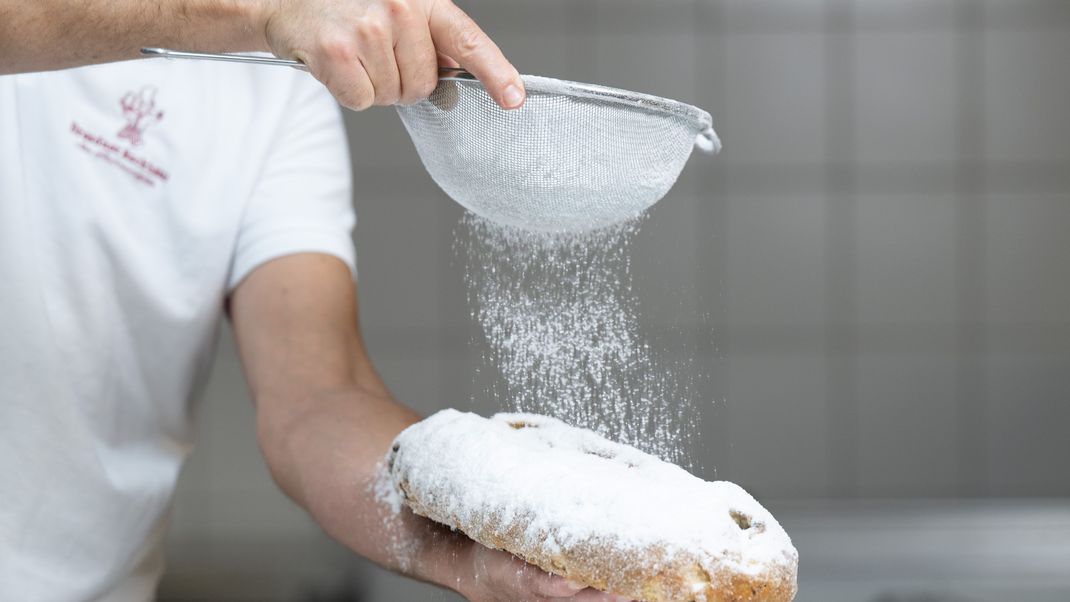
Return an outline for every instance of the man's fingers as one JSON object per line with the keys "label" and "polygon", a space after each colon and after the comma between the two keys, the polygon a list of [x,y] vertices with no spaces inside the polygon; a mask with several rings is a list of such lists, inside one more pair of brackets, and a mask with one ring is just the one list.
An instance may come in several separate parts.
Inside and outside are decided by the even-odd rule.
{"label": "man's fingers", "polygon": [[567,581],[559,577],[553,577],[554,583],[550,585],[546,592],[539,594],[551,600],[566,600],[570,602],[632,602],[631,598],[606,593]]}
{"label": "man's fingers", "polygon": [[549,598],[567,598],[571,599],[586,588],[582,585],[573,583],[561,577],[548,574],[538,569],[529,566],[528,568],[534,575],[529,579],[532,586],[532,591],[542,596]]}
{"label": "man's fingers", "polygon": [[559,577],[552,576],[514,556],[502,551],[480,548],[476,567],[483,567],[479,571],[489,577],[491,582],[507,587],[518,593],[541,598],[557,598],[570,596],[583,589],[582,586],[574,585]]}
{"label": "man's fingers", "polygon": [[[332,21],[335,26],[327,35],[320,35],[307,49],[289,52],[305,62],[320,81],[328,87],[342,105],[360,111],[374,104],[387,105],[399,102],[412,103],[429,96],[438,83],[437,64],[462,66],[480,80],[493,100],[504,108],[518,108],[526,98],[523,81],[495,43],[451,0],[434,0],[428,15],[405,0],[385,0],[364,7],[362,12]],[[287,31],[270,33],[272,47],[294,47],[288,40]],[[287,24],[291,20],[279,19],[278,23]]]}
{"label": "man's fingers", "polygon": [[396,33],[395,57],[401,78],[401,90],[400,99],[403,104],[410,104],[427,97],[433,92],[438,82],[438,59],[427,23],[401,23]]}
{"label": "man's fingers", "polygon": [[504,108],[517,108],[523,104],[525,97],[523,83],[517,71],[505,57],[497,46],[479,27],[475,22],[449,0],[440,0],[435,5],[429,21],[431,35],[438,51],[450,57],[478,78],[493,99]]}
{"label": "man's fingers", "polygon": [[556,601],[581,602],[632,602],[628,598],[598,591],[570,581],[562,577],[549,574],[508,553],[479,546],[476,550],[475,564],[477,579],[485,578],[495,592],[508,593],[510,600],[550,602]]}
{"label": "man's fingers", "polygon": [[586,589],[573,596],[566,599],[570,602],[633,602],[630,598],[626,597],[609,594],[592,589]]}
{"label": "man's fingers", "polygon": [[375,101],[375,88],[370,77],[355,52],[345,52],[345,60],[335,60],[326,65],[324,70],[315,73],[316,75],[335,97],[341,105],[352,110],[361,111],[371,107]]}
{"label": "man's fingers", "polygon": [[374,87],[374,103],[383,106],[394,104],[400,99],[401,89],[401,80],[394,50],[394,33],[384,18],[372,16],[364,18],[357,23],[355,32],[361,61]]}
{"label": "man's fingers", "polygon": [[563,578],[549,574],[534,566],[524,563],[520,560],[516,560],[519,566],[517,573],[518,579],[527,591],[542,597],[551,598],[570,598],[585,588],[580,585],[571,583]]}

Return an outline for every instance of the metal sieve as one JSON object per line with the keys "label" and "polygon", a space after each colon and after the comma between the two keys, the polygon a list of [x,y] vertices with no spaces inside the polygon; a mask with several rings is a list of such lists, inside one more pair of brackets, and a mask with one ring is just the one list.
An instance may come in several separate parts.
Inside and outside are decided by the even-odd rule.
{"label": "metal sieve", "polygon": [[440,84],[428,99],[397,109],[431,177],[450,197],[471,211],[494,222],[527,229],[562,231],[590,230],[634,217],[662,198],[674,184],[695,146],[710,154],[721,149],[709,114],[695,107],[667,99],[606,87],[533,76],[522,76],[529,96],[521,109],[506,111],[497,106],[474,76],[460,70],[446,70],[440,78]]}
{"label": "metal sieve", "polygon": [[[709,154],[721,150],[709,113],[678,101],[606,87],[535,76],[522,76],[528,96],[523,108],[506,111],[497,106],[474,76],[461,69],[441,69],[439,85],[429,98],[397,109],[429,174],[446,194],[473,213],[497,223],[525,229],[572,232],[595,229],[631,219],[661,199],[674,184],[695,147]],[[164,57],[235,61],[305,68],[300,62],[260,56],[190,53],[159,49],[143,49],[144,53]]]}

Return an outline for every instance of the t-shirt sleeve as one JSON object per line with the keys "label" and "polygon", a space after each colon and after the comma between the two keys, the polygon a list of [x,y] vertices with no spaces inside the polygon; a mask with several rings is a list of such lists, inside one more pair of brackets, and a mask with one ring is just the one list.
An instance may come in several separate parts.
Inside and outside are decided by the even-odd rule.
{"label": "t-shirt sleeve", "polygon": [[355,276],[355,253],[352,236],[356,220],[351,198],[351,173],[348,149],[340,109],[323,86],[306,75],[294,74],[298,77],[271,149],[267,153],[261,175],[247,204],[241,221],[227,284],[228,294],[256,267],[275,258],[297,253],[314,252],[329,254],[341,259]]}

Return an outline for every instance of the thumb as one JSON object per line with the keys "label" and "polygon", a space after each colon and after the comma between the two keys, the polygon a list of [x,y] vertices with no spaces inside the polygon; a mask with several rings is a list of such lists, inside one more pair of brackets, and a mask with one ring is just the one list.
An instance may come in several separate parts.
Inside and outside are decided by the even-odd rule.
{"label": "thumb", "polygon": [[521,107],[526,97],[523,84],[518,72],[506,58],[498,47],[474,21],[450,0],[439,0],[435,4],[429,17],[429,26],[433,41],[438,52],[452,58],[481,82],[493,100],[503,108],[509,109]]}

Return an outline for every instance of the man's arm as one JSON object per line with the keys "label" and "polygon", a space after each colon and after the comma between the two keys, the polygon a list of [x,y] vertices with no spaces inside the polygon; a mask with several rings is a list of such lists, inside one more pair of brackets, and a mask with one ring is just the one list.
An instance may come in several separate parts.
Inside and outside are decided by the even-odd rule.
{"label": "man's arm", "polygon": [[136,58],[143,46],[167,46],[220,52],[268,50],[263,33],[266,3],[255,0],[164,0],[153,2],[138,0],[33,0],[0,0],[0,74],[50,70]]}
{"label": "man's arm", "polygon": [[156,0],[0,0],[0,74],[50,70],[136,58],[145,45],[211,52],[266,51],[304,61],[313,75],[327,86],[342,105],[357,110],[400,102],[413,102],[430,94],[437,83],[438,55],[473,72],[502,107],[515,108],[524,102],[524,89],[519,75],[491,39],[451,0]]}
{"label": "man's arm", "polygon": [[260,446],[277,483],[293,499],[306,509],[328,534],[360,554],[387,568],[458,591],[470,600],[484,602],[566,599],[587,602],[608,602],[616,598],[573,586],[564,580],[550,576],[503,553],[492,551],[404,510],[397,515],[373,494],[376,478],[394,437],[420,417],[394,400],[371,366],[359,334],[355,293],[349,271],[340,260],[321,254],[299,254],[273,260],[254,270],[237,288],[231,298],[231,315],[246,376],[257,410],[257,429]]}

